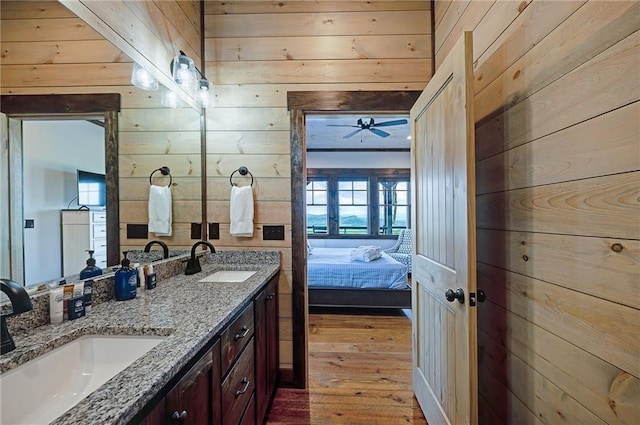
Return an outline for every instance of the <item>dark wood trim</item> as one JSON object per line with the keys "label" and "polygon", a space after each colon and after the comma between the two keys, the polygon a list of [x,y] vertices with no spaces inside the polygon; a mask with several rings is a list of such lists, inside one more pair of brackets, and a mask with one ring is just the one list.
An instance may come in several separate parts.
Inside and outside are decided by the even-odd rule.
{"label": "dark wood trim", "polygon": [[399,111],[407,113],[420,95],[421,91],[310,91],[306,92],[296,91],[287,92],[287,106],[290,111],[299,110],[305,113],[324,111],[355,112],[374,112]]}
{"label": "dark wood trim", "polygon": [[310,177],[331,175],[360,177],[369,177],[372,175],[387,177],[403,177],[410,178],[411,174],[411,169],[409,168],[370,169],[364,168],[351,169],[337,168],[309,168],[307,171],[307,176]]}
{"label": "dark wood trim", "polygon": [[118,92],[107,94],[78,94],[56,95],[0,95],[0,111],[6,114],[9,118],[52,119],[66,119],[70,116],[77,118],[87,115],[91,116],[100,115],[104,116],[105,140],[105,168],[107,191],[107,264],[112,265],[118,263],[120,257],[119,252],[120,247],[119,220],[119,171],[118,148],[118,113],[120,109],[121,96]]}
{"label": "dark wood trim", "polygon": [[[206,109],[202,107],[201,112],[200,121],[201,141],[200,145],[201,167],[201,240],[209,240],[208,211],[207,171],[206,120]],[[205,71],[205,34],[204,30],[205,26],[205,9],[204,0],[199,1],[200,13],[200,45],[201,63],[200,69]]]}
{"label": "dark wood trim", "polygon": [[305,388],[307,384],[307,357],[308,353],[307,338],[307,301],[306,278],[306,163],[305,114],[320,111],[345,112],[373,112],[396,111],[408,113],[421,93],[420,91],[404,91],[400,92],[390,91],[311,91],[307,92],[293,91],[287,93],[287,106],[290,111],[291,171],[292,237],[292,312],[293,334],[293,385],[298,388]]}
{"label": "dark wood trim", "polygon": [[307,388],[307,331],[306,308],[306,203],[306,156],[304,148],[305,143],[304,134],[304,111],[295,110],[290,113],[291,127],[291,193],[292,215],[292,311],[293,350],[293,374],[292,385],[297,388]]}
{"label": "dark wood trim", "polygon": [[293,383],[293,379],[294,373],[292,368],[283,368],[279,369],[279,374],[278,387],[289,388],[294,387]]}
{"label": "dark wood trim", "polygon": [[352,148],[310,148],[305,151],[310,152],[359,152],[357,153],[364,152],[410,152],[410,149],[406,148],[368,148],[364,149]]}
{"label": "dark wood trim", "polygon": [[430,0],[431,14],[430,24],[431,28],[431,51],[432,55],[431,66],[431,75],[435,75],[436,65],[436,59],[435,55],[436,53],[435,44],[436,46],[435,40],[436,36],[435,19],[435,0]]}
{"label": "dark wood trim", "polygon": [[102,114],[108,111],[120,112],[121,96],[118,92],[111,94],[79,94],[57,95],[1,95],[2,101],[0,104],[0,111],[8,115],[15,116],[47,115],[70,114]]}
{"label": "dark wood trim", "polygon": [[369,308],[400,308],[411,309],[411,289],[361,289],[339,288],[308,288],[309,307],[346,307]]}
{"label": "dark wood trim", "polygon": [[106,226],[107,236],[107,265],[113,265],[118,263],[120,256],[119,207],[119,149],[118,112],[114,111],[109,111],[105,113],[105,169],[107,192],[107,204],[106,208],[107,216],[107,222]]}

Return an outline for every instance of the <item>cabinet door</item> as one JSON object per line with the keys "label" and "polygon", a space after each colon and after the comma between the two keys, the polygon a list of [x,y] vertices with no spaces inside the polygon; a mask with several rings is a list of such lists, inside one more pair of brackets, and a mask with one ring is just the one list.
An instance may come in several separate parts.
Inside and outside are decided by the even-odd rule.
{"label": "cabinet door", "polygon": [[163,400],[142,420],[141,425],[165,425],[168,421],[166,413],[165,405],[165,401]]}
{"label": "cabinet door", "polygon": [[255,299],[255,312],[256,368],[256,414],[259,424],[263,423],[274,390],[277,382],[278,362],[278,321],[277,296],[278,274],[272,278],[264,289]]}
{"label": "cabinet door", "polygon": [[254,302],[255,308],[255,356],[256,362],[255,367],[256,389],[256,411],[259,423],[261,424],[269,403],[267,368],[267,327],[265,326],[267,319],[267,287],[259,293]]}
{"label": "cabinet door", "polygon": [[166,398],[166,409],[167,423],[202,425],[210,423],[211,419],[212,383],[212,371],[213,355],[211,349],[193,366],[168,394]]}

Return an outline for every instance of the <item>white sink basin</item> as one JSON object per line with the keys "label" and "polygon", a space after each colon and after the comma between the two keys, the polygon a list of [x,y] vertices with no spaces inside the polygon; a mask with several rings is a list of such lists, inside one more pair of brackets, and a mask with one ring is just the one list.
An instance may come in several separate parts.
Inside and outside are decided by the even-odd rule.
{"label": "white sink basin", "polygon": [[243,282],[252,276],[257,272],[255,271],[236,271],[224,270],[222,271],[218,271],[198,281],[201,282]]}
{"label": "white sink basin", "polygon": [[1,375],[0,376],[0,423],[4,425],[15,424],[47,424],[64,413],[107,381],[127,367],[162,341],[166,337],[128,336],[83,336],[51,351]]}

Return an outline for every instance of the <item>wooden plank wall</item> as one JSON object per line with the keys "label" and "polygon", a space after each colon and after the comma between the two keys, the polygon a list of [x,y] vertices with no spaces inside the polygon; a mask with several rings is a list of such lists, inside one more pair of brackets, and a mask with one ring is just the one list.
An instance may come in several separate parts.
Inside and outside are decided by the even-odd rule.
{"label": "wooden plank wall", "polygon": [[[326,1],[318,2],[206,1],[205,6],[205,53],[206,75],[215,85],[216,94],[215,109],[207,110],[207,141],[208,221],[220,224],[220,241],[214,241],[216,247],[243,249],[279,249],[283,254],[283,271],[280,283],[280,340],[281,369],[292,368],[291,285],[291,222],[289,117],[286,106],[286,91],[333,90],[423,90],[431,74],[430,2],[424,1]],[[253,239],[235,238],[229,235],[229,175],[241,165],[247,166],[254,177],[255,211],[255,230]],[[261,238],[263,225],[285,225],[285,241],[266,241]],[[240,184],[247,184],[241,179],[233,179]]]}
{"label": "wooden plank wall", "polygon": [[562,1],[435,1],[435,63],[441,63],[462,30],[474,30],[478,237],[478,286],[486,291],[488,300],[479,306],[479,375],[481,423],[582,424],[640,424],[640,184],[640,77],[640,2]]}
{"label": "wooden plank wall", "polygon": [[[160,104],[160,91],[151,92],[138,89],[130,84],[132,61],[102,36],[57,1],[1,1],[1,37],[2,57],[0,86],[3,94],[121,93],[122,97],[122,110],[119,117],[120,191],[120,231],[121,249],[141,248],[148,239],[127,239],[126,228],[129,223],[145,224],[147,220],[147,205],[150,173],[162,165],[170,166],[173,178],[173,236],[163,238],[171,248],[186,248],[191,246],[190,222],[201,222],[200,151],[200,130],[199,113],[190,108],[169,109]],[[111,3],[125,29],[127,21],[139,28],[145,22],[146,34],[153,33],[154,37],[145,39],[163,45],[163,51],[178,40],[187,40],[184,50],[199,53],[200,27],[199,2],[157,1],[140,3]],[[155,184],[168,184],[168,179],[154,179]],[[145,49],[153,49],[153,45],[144,45]]]}

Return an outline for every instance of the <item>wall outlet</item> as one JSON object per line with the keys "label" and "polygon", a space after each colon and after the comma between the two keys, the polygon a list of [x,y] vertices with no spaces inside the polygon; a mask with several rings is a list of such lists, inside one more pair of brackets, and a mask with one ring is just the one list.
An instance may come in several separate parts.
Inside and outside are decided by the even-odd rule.
{"label": "wall outlet", "polygon": [[34,219],[25,219],[25,224],[24,228],[34,228],[35,226],[35,224]]}
{"label": "wall outlet", "polygon": [[220,231],[219,227],[220,227],[219,223],[209,223],[208,232],[208,236],[210,240],[219,240],[220,238]]}
{"label": "wall outlet", "polygon": [[284,225],[263,225],[263,240],[285,240]]}
{"label": "wall outlet", "polygon": [[148,224],[127,224],[127,239],[148,239]]}
{"label": "wall outlet", "polygon": [[190,238],[193,240],[198,240],[202,239],[202,224],[200,223],[191,223],[191,233]]}

